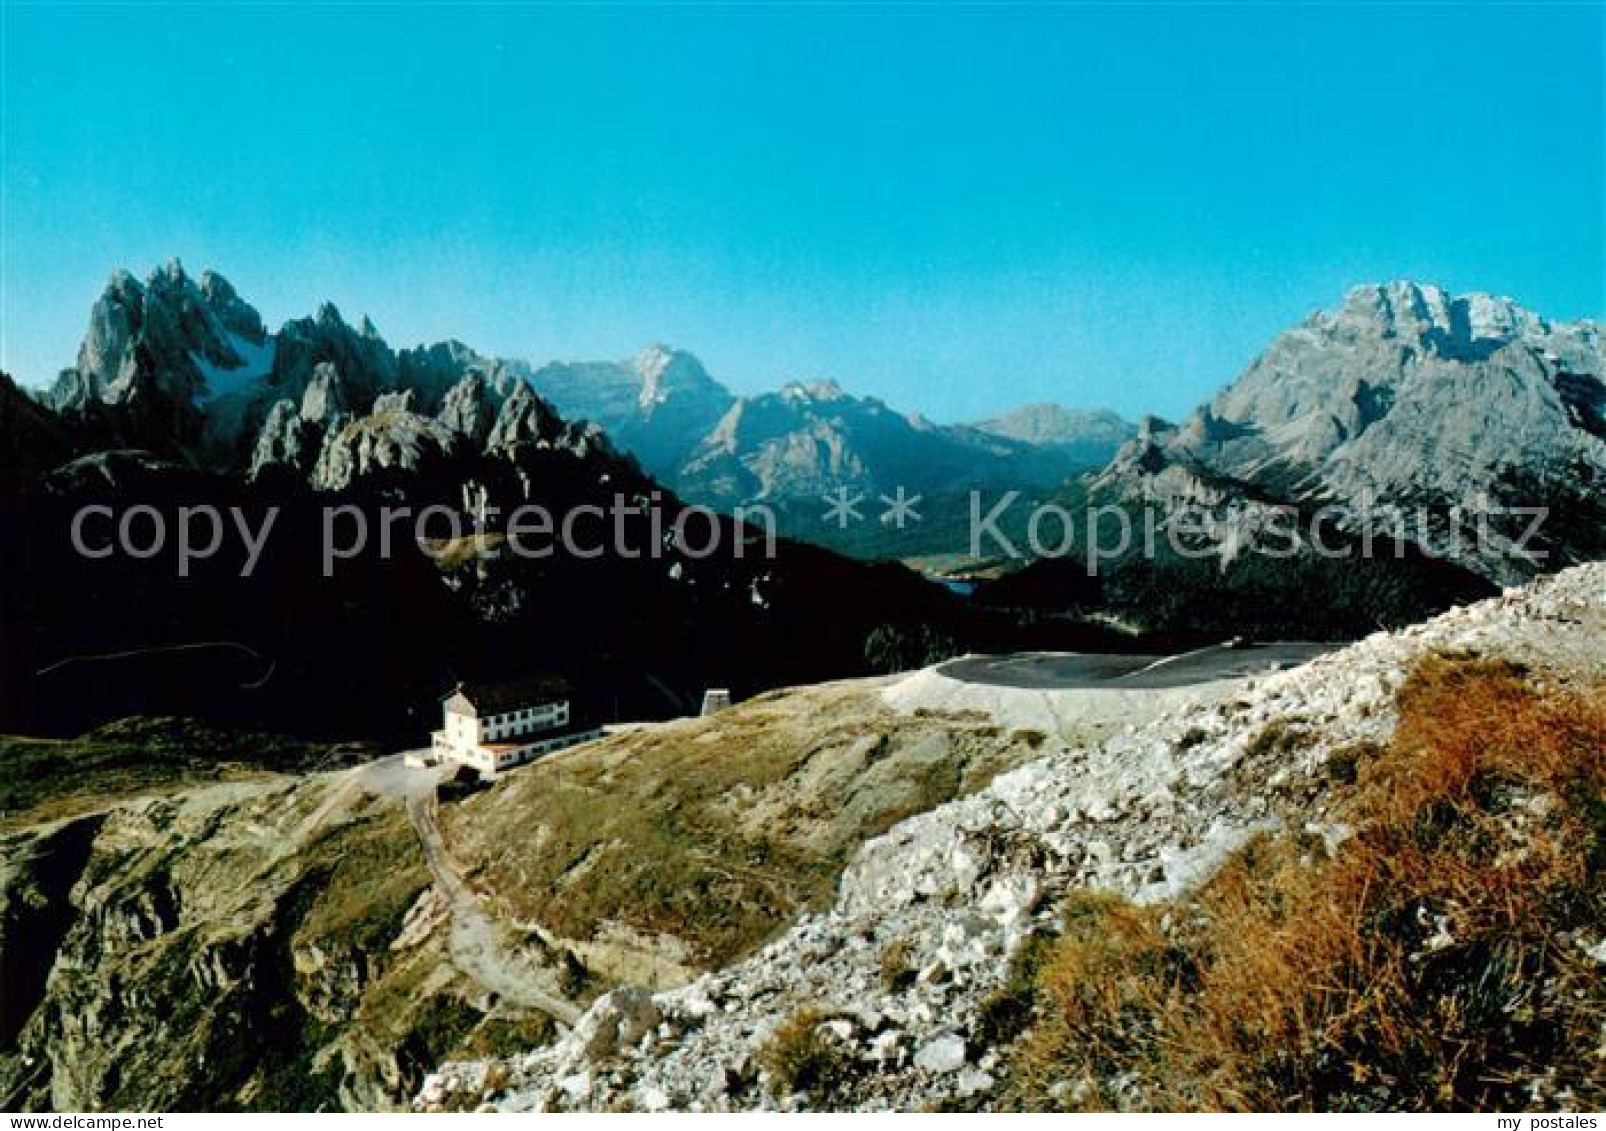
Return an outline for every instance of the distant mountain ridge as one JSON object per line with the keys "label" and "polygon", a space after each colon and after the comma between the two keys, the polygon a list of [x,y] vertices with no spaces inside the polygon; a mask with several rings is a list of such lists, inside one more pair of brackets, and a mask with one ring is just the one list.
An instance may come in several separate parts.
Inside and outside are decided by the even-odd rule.
{"label": "distant mountain ridge", "polygon": [[688,352],[655,343],[629,361],[553,362],[527,372],[532,387],[566,416],[589,420],[603,428],[621,447],[635,455],[647,470],[656,474],[672,473],[705,433],[716,425],[736,397],[708,374],[697,358]]}
{"label": "distant mountain ridge", "polygon": [[712,378],[692,354],[658,345],[629,362],[552,364],[532,371],[530,383],[565,415],[595,421],[650,472],[692,500],[726,508],[746,502],[818,503],[822,495],[841,489],[871,494],[903,489],[924,494],[988,485],[1047,487],[1077,472],[1104,464],[1136,429],[1111,413],[1036,406],[1055,420],[1041,438],[1007,430],[1016,413],[978,425],[939,425],[917,414],[900,412],[875,397],[854,396],[833,380],[792,381],[771,392],[739,396]]}
{"label": "distant mountain ridge", "polygon": [[1134,425],[1108,409],[1080,410],[1053,403],[1026,404],[994,417],[976,423],[973,427],[983,432],[1041,447],[1069,450],[1080,457],[1096,462],[1109,458],[1108,449],[1117,447],[1136,436]]}

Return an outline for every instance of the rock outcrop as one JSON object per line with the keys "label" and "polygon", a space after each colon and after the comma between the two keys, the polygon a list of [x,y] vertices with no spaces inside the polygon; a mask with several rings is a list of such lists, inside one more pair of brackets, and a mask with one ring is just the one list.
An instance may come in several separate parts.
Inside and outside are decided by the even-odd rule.
{"label": "rock outcrop", "polygon": [[266,777],[128,801],[63,825],[9,832],[0,848],[0,930],[6,991],[0,1018],[0,1090],[9,1109],[394,1109],[416,1087],[430,1059],[483,1021],[490,1009],[479,990],[451,967],[439,928],[423,921],[428,872],[398,802],[364,798],[335,774],[301,779]]}
{"label": "rock outcrop", "polygon": [[365,476],[385,471],[419,471],[429,459],[444,457],[457,442],[454,433],[441,423],[414,411],[411,393],[392,393],[379,396],[371,413],[341,426],[328,436],[310,479],[313,488],[325,491],[344,491]]}
{"label": "rock outcrop", "polygon": [[471,371],[446,393],[437,419],[445,428],[475,444],[483,444],[489,436],[504,397],[492,388],[484,375],[477,371]]}
{"label": "rock outcrop", "polygon": [[206,421],[203,406],[264,377],[274,363],[274,339],[265,332],[259,317],[221,276],[205,271],[198,282],[187,275],[176,259],[151,274],[143,285],[126,271],[115,272],[94,308],[74,367],[62,372],[50,394],[50,403],[59,410],[81,416],[98,405],[119,406],[133,435],[155,446],[199,444]]}
{"label": "rock outcrop", "polygon": [[321,432],[318,426],[307,420],[293,401],[285,399],[273,403],[258,434],[248,473],[253,480],[261,477],[272,468],[286,468],[298,475],[305,474],[317,459]]}
{"label": "rock outcrop", "polygon": [[175,259],[151,274],[144,286],[126,271],[116,271],[92,310],[88,328],[75,365],[59,377],[52,399],[58,408],[82,408],[89,400],[120,403],[155,397],[177,405],[222,394],[233,383],[262,376],[271,357],[269,339],[255,310],[241,300],[227,280],[209,271],[193,281]]}

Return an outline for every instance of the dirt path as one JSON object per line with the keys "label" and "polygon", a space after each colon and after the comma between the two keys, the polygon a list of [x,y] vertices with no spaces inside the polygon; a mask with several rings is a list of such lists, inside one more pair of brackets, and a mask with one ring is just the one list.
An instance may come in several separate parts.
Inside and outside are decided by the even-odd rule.
{"label": "dirt path", "polygon": [[483,988],[520,1007],[538,1009],[569,1026],[579,1018],[581,1009],[557,992],[555,972],[508,937],[504,928],[486,911],[448,852],[436,818],[435,788],[445,771],[406,766],[404,754],[396,754],[335,775],[321,803],[298,824],[284,850],[291,853],[342,812],[358,803],[364,794],[392,798],[403,803],[436,886],[446,898],[450,917],[448,948],[453,964]]}
{"label": "dirt path", "polygon": [[557,992],[554,971],[507,940],[503,928],[486,912],[448,853],[435,816],[435,800],[431,794],[409,793],[405,807],[416,831],[426,863],[450,907],[449,952],[456,967],[486,989],[522,1007],[538,1009],[570,1027],[577,1021],[582,1010]]}

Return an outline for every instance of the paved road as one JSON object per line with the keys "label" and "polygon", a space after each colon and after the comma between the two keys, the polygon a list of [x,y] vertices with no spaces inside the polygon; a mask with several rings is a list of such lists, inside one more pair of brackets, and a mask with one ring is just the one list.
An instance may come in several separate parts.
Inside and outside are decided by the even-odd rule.
{"label": "paved road", "polygon": [[1172,656],[1087,653],[1023,653],[959,658],[938,666],[939,673],[960,681],[996,686],[1041,690],[1072,689],[1143,690],[1178,688],[1221,680],[1239,678],[1297,666],[1335,647],[1327,644],[1289,642],[1235,646],[1224,644]]}

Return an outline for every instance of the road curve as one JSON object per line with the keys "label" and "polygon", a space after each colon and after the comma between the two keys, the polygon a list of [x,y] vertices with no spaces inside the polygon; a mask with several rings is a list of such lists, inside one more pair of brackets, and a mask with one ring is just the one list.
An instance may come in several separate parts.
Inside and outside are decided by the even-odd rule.
{"label": "road curve", "polygon": [[1226,643],[1175,655],[1142,655],[1095,653],[1019,653],[991,656],[967,656],[938,665],[937,672],[951,679],[984,685],[1037,690],[1077,690],[1081,689],[1144,690],[1170,689],[1251,676],[1294,667],[1333,649],[1337,645],[1297,642],[1259,644]]}

